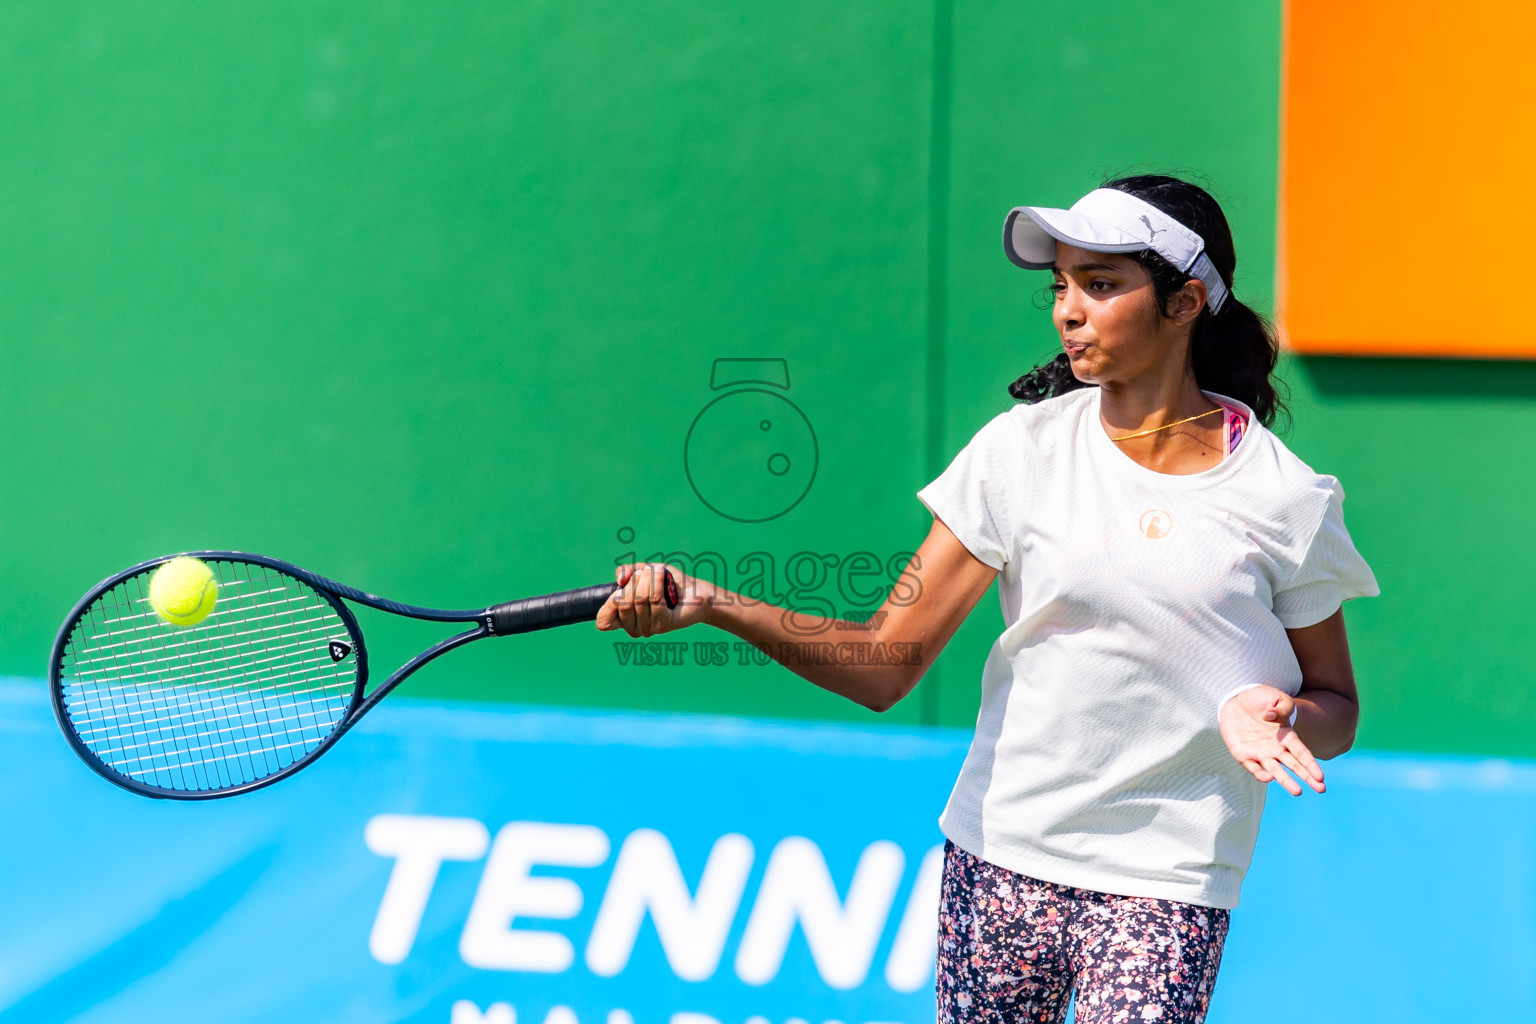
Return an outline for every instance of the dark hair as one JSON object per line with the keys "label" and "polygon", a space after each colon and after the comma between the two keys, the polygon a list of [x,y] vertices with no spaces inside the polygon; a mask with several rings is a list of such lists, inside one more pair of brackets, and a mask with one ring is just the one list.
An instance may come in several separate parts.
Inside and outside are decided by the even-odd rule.
{"label": "dark hair", "polygon": [[[1248,405],[1266,427],[1287,414],[1279,383],[1273,377],[1279,350],[1275,334],[1268,320],[1229,294],[1219,314],[1206,307],[1194,322],[1189,353],[1196,382],[1202,389],[1234,398]],[[1215,199],[1201,187],[1167,175],[1134,175],[1107,181],[1101,187],[1125,192],[1155,206],[1200,235],[1211,260],[1230,292],[1236,265],[1235,248],[1227,220]],[[1068,357],[1064,353],[1031,370],[1009,386],[1010,395],[1029,404],[1087,386],[1073,375]],[[1190,278],[1150,248],[1131,255],[1148,272],[1159,307],[1165,312],[1171,299]]]}

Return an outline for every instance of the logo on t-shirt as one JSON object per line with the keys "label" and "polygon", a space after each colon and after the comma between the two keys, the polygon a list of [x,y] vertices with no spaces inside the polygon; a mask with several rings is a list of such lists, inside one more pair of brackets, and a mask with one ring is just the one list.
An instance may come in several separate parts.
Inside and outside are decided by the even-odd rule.
{"label": "logo on t-shirt", "polygon": [[1167,511],[1159,509],[1150,509],[1142,514],[1139,523],[1140,530],[1148,539],[1159,539],[1166,536],[1171,530],[1171,516]]}

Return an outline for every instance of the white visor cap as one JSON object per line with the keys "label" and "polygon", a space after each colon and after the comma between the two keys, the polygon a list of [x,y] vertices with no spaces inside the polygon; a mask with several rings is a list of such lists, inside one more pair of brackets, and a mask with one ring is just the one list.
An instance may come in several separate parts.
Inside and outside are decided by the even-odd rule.
{"label": "white visor cap", "polygon": [[1048,269],[1054,265],[1057,240],[1095,252],[1126,253],[1152,249],[1181,271],[1201,280],[1206,286],[1208,303],[1213,312],[1220,312],[1229,292],[1205,250],[1202,237],[1153,205],[1123,191],[1100,188],[1089,193],[1067,210],[1039,207],[1018,207],[1008,213],[1003,234],[1004,251],[1012,262],[1025,269]]}

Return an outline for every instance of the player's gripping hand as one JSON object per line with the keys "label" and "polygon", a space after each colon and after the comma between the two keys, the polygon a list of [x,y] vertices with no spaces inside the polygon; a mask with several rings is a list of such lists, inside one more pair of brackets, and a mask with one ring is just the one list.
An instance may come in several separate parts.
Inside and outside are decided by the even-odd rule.
{"label": "player's gripping hand", "polygon": [[[712,583],[685,575],[660,563],[642,563],[617,567],[615,579],[621,588],[614,592],[599,610],[595,621],[599,630],[623,629],[632,637],[646,637],[682,628],[701,621],[716,591]],[[675,608],[668,608],[664,594],[664,574],[670,571],[678,588],[679,597]]]}
{"label": "player's gripping hand", "polygon": [[1309,749],[1289,723],[1296,703],[1283,691],[1271,686],[1258,686],[1237,694],[1221,708],[1219,720],[1221,735],[1233,757],[1261,782],[1276,781],[1293,796],[1301,795],[1302,787],[1285,769],[1319,793],[1325,790],[1323,772]]}

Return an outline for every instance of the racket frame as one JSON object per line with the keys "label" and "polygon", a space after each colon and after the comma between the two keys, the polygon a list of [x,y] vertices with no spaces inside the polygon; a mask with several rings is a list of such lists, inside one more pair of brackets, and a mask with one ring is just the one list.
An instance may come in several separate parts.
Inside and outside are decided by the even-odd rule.
{"label": "racket frame", "polygon": [[[102,580],[79,600],[63,623],[52,648],[49,669],[49,687],[54,716],[77,755],[96,772],[115,784],[141,795],[159,799],[196,800],[222,798],[258,790],[290,776],[315,761],[409,675],[441,655],[479,639],[526,630],[497,630],[497,619],[505,620],[504,608],[519,602],[473,610],[443,610],[411,605],[383,598],[271,557],[233,550],[207,550],[182,553],[198,560],[246,562],[282,572],[313,588],[336,610],[351,637],[357,679],[344,715],[315,749],[270,775],[232,787],[199,791],[170,789],[140,782],[108,766],[77,735],[64,704],[61,670],[63,654],[75,627],[97,598],[122,582],[183,555],[168,555],[148,560]],[[477,623],[472,629],[444,638],[406,662],[371,693],[367,693],[368,663],[364,637],[353,613],[343,598],[384,612],[425,621]],[[586,588],[595,597],[600,590],[617,590],[617,584]],[[669,599],[674,584],[668,575]]]}

